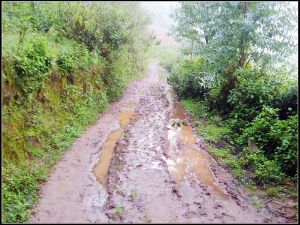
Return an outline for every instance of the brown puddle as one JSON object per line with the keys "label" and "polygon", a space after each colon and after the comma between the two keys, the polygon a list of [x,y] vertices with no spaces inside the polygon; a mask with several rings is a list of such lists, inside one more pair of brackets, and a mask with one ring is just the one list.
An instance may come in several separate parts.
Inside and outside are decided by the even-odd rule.
{"label": "brown puddle", "polygon": [[170,118],[173,119],[179,119],[184,120],[186,118],[184,110],[181,106],[179,102],[175,101],[176,100],[176,96],[173,90],[171,89],[169,89],[166,96],[170,103],[172,103],[172,110]]}
{"label": "brown puddle", "polygon": [[[211,164],[215,162],[213,158],[209,154],[202,150],[197,150],[196,141],[196,136],[190,126],[186,126],[182,125],[180,128],[172,127],[169,131],[170,148],[170,152],[171,160],[167,160],[167,163],[170,168],[170,172],[177,182],[182,182],[186,179],[197,179],[201,181],[205,186],[209,187],[214,194],[219,197],[224,199],[228,197],[224,192],[218,185],[218,182],[214,176],[209,166]],[[171,117],[173,119],[178,119],[182,120],[187,119],[185,115],[184,110],[181,105],[173,100],[173,107]],[[180,151],[176,150],[176,142],[177,138],[182,147]],[[174,93],[171,91],[168,92],[168,97],[174,99]]]}
{"label": "brown puddle", "polygon": [[107,187],[107,176],[111,160],[114,154],[114,149],[116,144],[118,140],[121,136],[124,130],[124,129],[129,123],[133,115],[133,112],[121,112],[119,116],[120,126],[119,128],[109,133],[109,134],[106,140],[103,144],[103,149],[100,154],[100,158],[96,166],[94,167],[93,172],[99,182],[105,187]]}

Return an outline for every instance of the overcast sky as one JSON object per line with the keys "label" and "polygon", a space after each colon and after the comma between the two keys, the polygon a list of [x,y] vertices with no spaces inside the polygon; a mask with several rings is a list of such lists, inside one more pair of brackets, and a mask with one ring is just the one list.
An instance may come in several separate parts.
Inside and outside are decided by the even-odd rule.
{"label": "overcast sky", "polygon": [[158,26],[165,28],[169,28],[172,23],[172,19],[170,18],[170,14],[173,8],[179,5],[179,2],[165,2],[159,1],[157,2],[141,2],[141,7],[149,12],[153,17],[153,25]]}

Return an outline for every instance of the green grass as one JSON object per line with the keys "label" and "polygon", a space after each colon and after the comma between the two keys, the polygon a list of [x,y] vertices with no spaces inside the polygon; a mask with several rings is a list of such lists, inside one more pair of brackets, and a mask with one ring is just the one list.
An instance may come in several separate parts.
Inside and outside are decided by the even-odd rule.
{"label": "green grass", "polygon": [[268,187],[266,190],[267,195],[270,197],[280,197],[280,196],[282,192],[282,187],[278,186],[274,186],[272,187]]}
{"label": "green grass", "polygon": [[11,52],[15,49],[19,42],[19,39],[18,34],[4,33],[2,33],[2,41],[3,43],[2,48],[2,52],[3,56],[7,56],[11,54]]}
{"label": "green grass", "polygon": [[124,212],[124,207],[120,205],[117,205],[115,209],[115,213],[114,214],[118,216],[121,216]]}
{"label": "green grass", "polygon": [[131,197],[133,201],[136,200],[137,195],[136,192],[137,191],[132,190],[130,194],[130,198]]}
{"label": "green grass", "polygon": [[[245,171],[242,167],[242,162],[238,156],[234,154],[232,146],[230,146],[224,143],[224,140],[229,138],[228,136],[230,131],[220,120],[220,118],[209,112],[207,107],[205,106],[203,102],[193,99],[184,99],[180,101],[182,105],[191,115],[195,116],[193,123],[196,128],[196,132],[204,138],[209,144],[209,151],[219,159],[223,163],[230,167],[234,175],[240,180],[244,179]],[[221,143],[226,147],[217,147]]]}
{"label": "green grass", "polygon": [[182,99],[180,102],[183,107],[192,115],[201,118],[208,118],[210,114],[208,113],[208,109],[204,104],[204,103],[195,99]]}
{"label": "green grass", "polygon": [[[87,126],[96,120],[99,112],[104,110],[107,105],[103,105],[103,107],[93,108],[83,107],[75,114],[60,113],[52,116],[50,112],[38,111],[34,121],[40,125],[31,129],[32,134],[37,135],[41,138],[38,146],[31,145],[27,145],[26,148],[30,156],[29,158],[23,162],[16,163],[12,161],[5,160],[2,167],[3,169],[2,173],[3,177],[2,183],[3,185],[2,193],[3,201],[2,222],[9,222],[16,221],[20,223],[28,222],[27,221],[30,215],[30,210],[32,206],[38,202],[38,191],[41,183],[47,180],[47,175],[66,150]],[[48,119],[52,117],[52,121]]]}
{"label": "green grass", "polygon": [[225,127],[219,126],[215,124],[208,124],[204,125],[204,123],[200,123],[197,128],[197,132],[203,136],[205,140],[217,143],[221,141],[222,141],[222,139],[226,138],[229,132],[229,129]]}
{"label": "green grass", "polygon": [[208,109],[203,102],[193,99],[184,99],[180,101],[182,105],[191,115],[196,116],[197,119],[193,122],[194,124],[197,128],[197,132],[203,136],[205,140],[209,141],[216,142],[216,143],[222,141],[222,139],[226,138],[230,131],[226,126],[221,123],[220,118],[219,118],[208,111]]}
{"label": "green grass", "polygon": [[166,80],[168,75],[166,75],[168,74],[162,71],[159,71],[159,78],[162,80]]}
{"label": "green grass", "polygon": [[263,200],[261,199],[253,198],[252,200],[252,204],[258,209],[262,206],[263,202]]}
{"label": "green grass", "polygon": [[239,180],[243,180],[243,179],[245,175],[245,171],[242,167],[242,165],[239,158],[234,154],[230,148],[218,148],[214,147],[211,145],[209,145],[209,151],[217,157],[221,162],[229,166],[231,169],[233,173],[238,179]]}
{"label": "green grass", "polygon": [[[195,116],[194,119],[193,124],[196,128],[196,132],[204,138],[208,143],[208,151],[217,158],[219,162],[229,167],[233,174],[239,181],[245,185],[248,194],[253,196],[252,203],[258,210],[267,198],[279,198],[286,197],[296,199],[298,198],[298,193],[295,189],[294,185],[289,185],[285,184],[281,186],[258,186],[253,179],[252,180],[246,165],[246,159],[238,154],[237,153],[237,147],[231,138],[232,138],[230,129],[215,115],[207,110],[209,109],[200,101],[193,99],[184,99],[180,101],[182,105],[191,115]],[[295,203],[294,207],[296,208],[299,206]],[[293,181],[287,183],[293,184]]]}

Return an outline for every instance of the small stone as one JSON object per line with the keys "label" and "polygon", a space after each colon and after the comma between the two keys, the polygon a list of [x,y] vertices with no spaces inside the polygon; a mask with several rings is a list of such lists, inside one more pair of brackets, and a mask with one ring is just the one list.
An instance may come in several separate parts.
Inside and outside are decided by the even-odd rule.
{"label": "small stone", "polygon": [[176,194],[179,198],[183,196],[181,195],[176,187],[173,187],[172,190],[172,192]]}
{"label": "small stone", "polygon": [[112,202],[110,202],[107,207],[109,208],[107,209],[111,209],[115,208],[115,204]]}
{"label": "small stone", "polygon": [[114,215],[113,214],[112,212],[108,212],[104,214],[109,218],[110,218]]}
{"label": "small stone", "polygon": [[189,205],[189,203],[183,203],[182,206],[184,207],[188,207]]}
{"label": "small stone", "polygon": [[201,205],[201,202],[196,201],[192,202],[197,205]]}

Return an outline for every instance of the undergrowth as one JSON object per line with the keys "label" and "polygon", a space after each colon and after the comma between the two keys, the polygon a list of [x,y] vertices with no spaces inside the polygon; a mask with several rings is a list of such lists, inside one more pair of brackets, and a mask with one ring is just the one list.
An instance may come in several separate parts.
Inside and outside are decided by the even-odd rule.
{"label": "undergrowth", "polygon": [[[248,162],[249,158],[245,157],[242,152],[239,151],[240,147],[232,140],[231,131],[227,124],[218,117],[215,113],[208,110],[204,103],[196,99],[181,99],[181,104],[190,114],[194,116],[193,125],[196,129],[196,132],[206,140],[208,144],[208,151],[214,155],[223,166],[229,168],[235,176],[239,182],[243,183],[249,190],[253,189],[258,189],[263,190],[266,196],[279,198],[287,194],[293,197],[299,196],[293,192],[294,188],[289,179],[285,179],[285,183],[283,180],[283,186],[263,185],[257,186],[257,182],[256,178],[257,174],[249,169]],[[276,173],[268,174],[268,179],[276,179]],[[261,173],[261,179],[266,180]]]}

